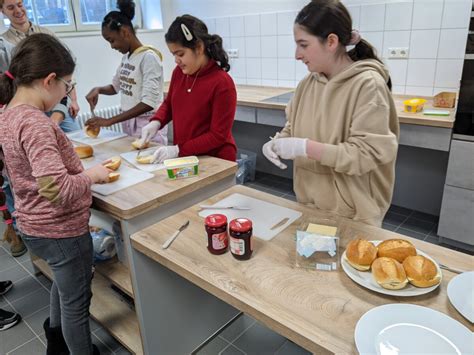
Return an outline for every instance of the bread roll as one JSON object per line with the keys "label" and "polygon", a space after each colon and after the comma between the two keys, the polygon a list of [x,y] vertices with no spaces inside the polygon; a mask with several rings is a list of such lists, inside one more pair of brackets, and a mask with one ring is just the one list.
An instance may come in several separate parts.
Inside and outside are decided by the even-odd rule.
{"label": "bread roll", "polygon": [[149,164],[153,163],[154,157],[153,155],[147,155],[142,157],[140,156],[136,158],[136,161],[141,164]]}
{"label": "bread roll", "polygon": [[441,276],[438,272],[437,268],[433,261],[421,255],[415,256],[409,256],[404,260],[403,265],[405,271],[409,282],[414,286],[424,288],[433,286],[438,284],[441,280]]}
{"label": "bread roll", "polygon": [[138,150],[143,149],[145,149],[149,147],[149,143],[148,142],[141,145],[140,143],[140,139],[138,139],[133,142],[132,141],[132,146],[133,148]]}
{"label": "bread roll", "polygon": [[104,165],[107,168],[115,171],[116,170],[120,167],[121,163],[121,158],[120,156],[116,156],[109,159],[112,161]]}
{"label": "bread roll", "polygon": [[378,257],[387,257],[392,258],[396,260],[401,263],[405,260],[405,258],[409,256],[413,256],[417,255],[416,249],[414,245],[410,242],[406,240],[400,239],[390,239],[384,241],[377,246],[378,250]]}
{"label": "bread roll", "polygon": [[94,127],[94,128],[88,125],[86,125],[85,128],[85,133],[89,136],[93,138],[95,138],[99,135],[100,131],[100,127]]}
{"label": "bread roll", "polygon": [[392,258],[384,257],[378,257],[372,264],[372,274],[376,282],[382,287],[387,289],[396,290],[404,288],[408,284],[408,280],[404,269],[401,263],[396,260]]}
{"label": "bread roll", "polygon": [[109,180],[108,182],[110,183],[118,180],[120,176],[120,173],[114,172],[110,173],[109,174]]}
{"label": "bread roll", "polygon": [[377,249],[371,242],[364,240],[360,239],[356,239],[351,241],[348,245],[346,249],[346,258],[349,264],[356,269],[362,271],[367,271],[370,269],[372,262],[376,259],[377,255]]}
{"label": "bread roll", "polygon": [[92,146],[86,145],[83,145],[74,147],[76,153],[79,157],[81,159],[89,158],[89,157],[93,156],[93,150]]}

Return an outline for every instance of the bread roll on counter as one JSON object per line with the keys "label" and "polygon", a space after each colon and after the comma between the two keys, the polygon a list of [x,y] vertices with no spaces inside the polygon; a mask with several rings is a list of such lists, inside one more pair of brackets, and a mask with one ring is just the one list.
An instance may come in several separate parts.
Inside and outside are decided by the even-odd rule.
{"label": "bread roll on counter", "polygon": [[404,269],[401,263],[396,260],[392,258],[384,257],[378,257],[372,264],[372,274],[376,282],[382,287],[387,289],[396,290],[404,288],[408,284],[408,280]]}
{"label": "bread roll on counter", "polygon": [[390,239],[384,241],[377,246],[378,252],[378,257],[385,257],[392,258],[396,260],[401,263],[409,256],[413,256],[417,255],[416,249],[414,245],[410,242],[406,240],[400,239]]}
{"label": "bread roll on counter", "polygon": [[76,153],[79,157],[81,159],[89,158],[89,157],[93,156],[93,150],[92,146],[86,145],[83,145],[74,147]]}
{"label": "bread roll on counter", "polygon": [[413,285],[421,288],[430,287],[438,284],[441,280],[441,276],[438,272],[438,269],[433,261],[421,255],[415,256],[410,256],[406,258],[403,262],[403,266],[407,276],[409,282]]}
{"label": "bread roll on counter", "polygon": [[346,258],[349,264],[356,269],[362,271],[366,271],[370,270],[372,262],[376,259],[377,255],[377,249],[371,242],[361,239],[355,239],[350,242],[347,246],[346,251]]}

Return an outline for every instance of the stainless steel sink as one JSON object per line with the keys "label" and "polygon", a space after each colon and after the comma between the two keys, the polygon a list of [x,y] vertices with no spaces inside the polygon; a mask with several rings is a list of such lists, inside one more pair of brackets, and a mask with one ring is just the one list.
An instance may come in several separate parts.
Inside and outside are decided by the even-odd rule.
{"label": "stainless steel sink", "polygon": [[262,101],[262,102],[273,103],[281,103],[286,104],[290,101],[294,94],[294,92],[289,92],[287,93],[271,97]]}

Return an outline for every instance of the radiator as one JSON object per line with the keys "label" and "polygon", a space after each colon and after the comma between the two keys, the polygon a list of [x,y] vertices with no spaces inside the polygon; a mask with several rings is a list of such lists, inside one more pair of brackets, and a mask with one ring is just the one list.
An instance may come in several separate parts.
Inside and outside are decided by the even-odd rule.
{"label": "radiator", "polygon": [[[120,106],[113,106],[94,111],[96,116],[104,118],[110,118],[120,113],[121,111]],[[83,129],[85,122],[89,119],[93,117],[92,112],[86,112],[80,113],[77,117],[77,121],[82,130]],[[117,123],[109,127],[104,127],[104,129],[108,129],[113,131],[122,133],[123,132],[121,123]]]}

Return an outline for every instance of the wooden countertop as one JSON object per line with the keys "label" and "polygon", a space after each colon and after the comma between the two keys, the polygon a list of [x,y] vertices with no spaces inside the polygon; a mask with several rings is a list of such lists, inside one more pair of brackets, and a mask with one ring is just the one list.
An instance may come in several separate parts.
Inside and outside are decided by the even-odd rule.
{"label": "wooden countertop", "polygon": [[[286,103],[277,103],[263,102],[263,100],[282,94],[293,92],[294,88],[286,88],[244,85],[237,85],[237,105],[251,107],[268,109],[285,110]],[[421,113],[408,113],[403,111],[403,101],[407,99],[415,97],[415,96],[401,95],[393,95],[399,117],[400,123],[447,128],[452,128],[454,124],[456,111],[454,108],[441,110],[448,110],[452,113],[448,116],[426,116]],[[426,99],[425,109],[433,109],[433,97],[416,96],[417,97]],[[168,92],[169,84],[168,81],[165,85],[165,92]]]}
{"label": "wooden countertop", "polygon": [[[357,322],[364,313],[377,306],[392,303],[410,303],[428,307],[442,312],[459,321],[472,331],[474,327],[455,310],[447,298],[447,284],[456,274],[443,270],[443,280],[439,288],[430,293],[415,297],[393,297],[373,292],[356,284],[341,270],[333,272],[324,272],[295,268],[295,243],[294,238],[297,227],[304,222],[325,223],[324,218],[335,219],[306,206],[242,186],[235,186],[202,203],[212,204],[233,193],[241,193],[303,212],[303,216],[269,242],[254,238],[254,254],[249,261],[236,261],[229,252],[219,256],[212,255],[206,250],[207,239],[202,218],[198,216],[199,206],[193,206],[131,236],[133,247],[203,289],[255,318],[279,333],[315,353],[357,353],[354,340],[354,330]],[[340,246],[343,251],[348,242],[357,235],[370,240],[381,240],[401,237],[410,241],[441,263],[465,270],[472,269],[474,259],[468,255],[378,228],[339,219]],[[161,244],[187,219],[191,221],[190,225],[168,249],[162,251]]]}
{"label": "wooden countertop", "polygon": [[[199,176],[177,180],[169,180],[165,169],[155,172],[155,178],[143,182],[107,196],[93,193],[93,208],[106,212],[118,218],[127,220],[135,217],[156,208],[165,203],[170,202],[231,175],[235,175],[237,168],[236,163],[209,156],[199,156]],[[94,146],[95,151],[100,151],[102,155],[108,155],[105,153],[110,153],[110,157],[133,150],[131,143],[135,138],[129,137],[124,137],[124,138]],[[122,160],[122,164],[128,164],[126,161]]]}

